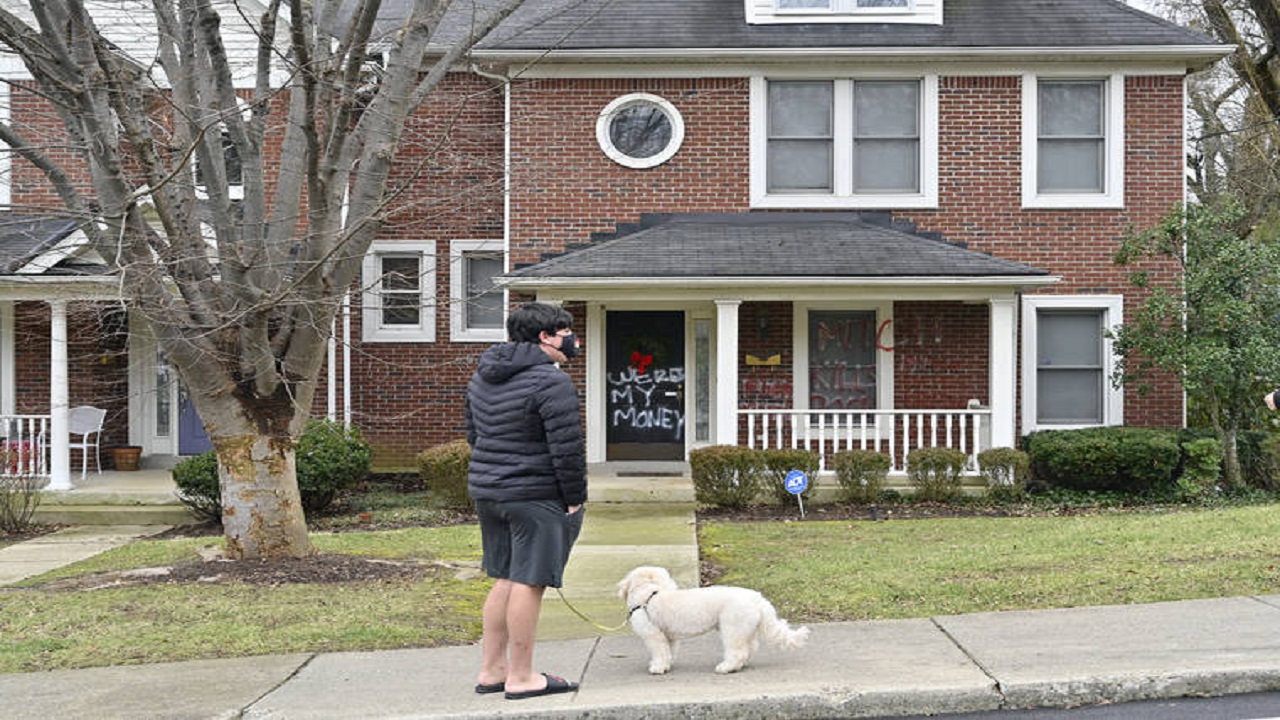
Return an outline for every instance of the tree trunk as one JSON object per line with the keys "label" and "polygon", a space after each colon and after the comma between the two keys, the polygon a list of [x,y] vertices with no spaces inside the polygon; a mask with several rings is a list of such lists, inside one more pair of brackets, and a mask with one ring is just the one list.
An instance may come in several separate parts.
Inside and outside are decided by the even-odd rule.
{"label": "tree trunk", "polygon": [[1222,423],[1221,418],[1221,404],[1214,398],[1210,404],[1214,410],[1211,414],[1212,421],[1215,433],[1222,446],[1223,458],[1223,476],[1228,488],[1232,490],[1244,488],[1243,478],[1239,460],[1237,443],[1238,427],[1233,423]]}
{"label": "tree trunk", "polygon": [[219,465],[226,556],[232,559],[299,558],[316,554],[310,542],[296,479],[296,446],[291,438],[252,434],[214,438]]}

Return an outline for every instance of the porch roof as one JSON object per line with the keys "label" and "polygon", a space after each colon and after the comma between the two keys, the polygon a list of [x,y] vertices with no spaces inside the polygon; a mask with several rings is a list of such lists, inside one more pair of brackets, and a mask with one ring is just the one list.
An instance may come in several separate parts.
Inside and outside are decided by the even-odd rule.
{"label": "porch roof", "polygon": [[33,259],[56,245],[75,231],[78,225],[75,221],[64,217],[18,214],[0,213],[0,274],[12,274],[18,272]]}
{"label": "porch roof", "polygon": [[1057,281],[1045,270],[975,252],[942,240],[937,234],[917,233],[909,225],[897,224],[885,213],[730,213],[726,214],[645,214],[638,225],[620,227],[617,233],[597,238],[589,245],[518,268],[504,276],[502,283],[513,289],[596,283],[607,279],[613,282],[675,280],[686,283],[694,277],[709,283],[727,279],[749,283],[753,278],[773,284],[783,279],[840,284],[853,280],[864,283],[883,281],[916,284],[954,283],[1004,285],[1040,285]]}

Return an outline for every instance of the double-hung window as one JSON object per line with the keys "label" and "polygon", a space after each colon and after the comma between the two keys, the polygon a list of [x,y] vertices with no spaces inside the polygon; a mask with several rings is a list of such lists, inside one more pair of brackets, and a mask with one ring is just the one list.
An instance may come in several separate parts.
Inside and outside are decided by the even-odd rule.
{"label": "double-hung window", "polygon": [[368,342],[430,342],[435,340],[435,245],[430,242],[385,241],[374,243],[363,262],[362,323],[362,339]]}
{"label": "double-hung window", "polygon": [[1023,86],[1023,205],[1032,208],[1118,208],[1123,206],[1124,195],[1123,118],[1123,75],[1103,78],[1025,76]]}
{"label": "double-hung window", "polygon": [[1023,422],[1025,433],[1040,429],[1113,425],[1122,423],[1122,392],[1111,384],[1110,378],[1114,365],[1112,349],[1106,330],[1120,323],[1123,303],[1121,296],[1025,296],[1023,300],[1024,354],[1023,360],[1025,397]]}
{"label": "double-hung window", "polygon": [[453,240],[450,249],[451,292],[450,299],[451,340],[460,342],[475,341],[493,342],[504,339],[505,298],[503,290],[494,281],[503,274],[505,265],[501,242],[494,241],[471,240]]}
{"label": "double-hung window", "polygon": [[755,207],[786,208],[935,207],[937,203],[936,110],[936,76],[903,78],[797,79],[756,78],[752,87],[752,200]]}

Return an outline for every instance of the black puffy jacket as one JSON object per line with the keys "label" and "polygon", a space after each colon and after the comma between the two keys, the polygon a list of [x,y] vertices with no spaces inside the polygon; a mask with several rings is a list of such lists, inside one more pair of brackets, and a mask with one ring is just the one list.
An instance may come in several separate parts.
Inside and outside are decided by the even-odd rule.
{"label": "black puffy jacket", "polygon": [[485,350],[468,387],[466,407],[466,432],[472,451],[469,473],[469,490],[473,500],[560,500],[567,506],[584,504],[587,495],[585,457],[577,393],[570,379],[536,343],[502,343]]}

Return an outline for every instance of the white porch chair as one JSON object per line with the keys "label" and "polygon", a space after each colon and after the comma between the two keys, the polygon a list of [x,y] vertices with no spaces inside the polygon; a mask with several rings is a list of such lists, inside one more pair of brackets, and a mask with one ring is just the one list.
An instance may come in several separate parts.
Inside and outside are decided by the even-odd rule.
{"label": "white porch chair", "polygon": [[68,420],[70,439],[69,446],[71,450],[80,450],[82,457],[82,480],[87,476],[87,460],[90,448],[94,451],[98,475],[102,473],[100,450],[100,441],[106,410],[89,406],[78,406],[70,409]]}

